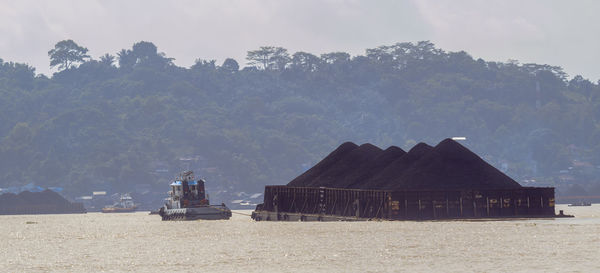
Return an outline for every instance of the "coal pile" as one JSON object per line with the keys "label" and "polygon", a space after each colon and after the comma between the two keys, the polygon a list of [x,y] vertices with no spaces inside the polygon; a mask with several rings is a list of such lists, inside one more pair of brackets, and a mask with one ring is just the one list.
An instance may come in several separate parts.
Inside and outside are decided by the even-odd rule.
{"label": "coal pile", "polygon": [[367,165],[376,159],[376,157],[382,153],[381,149],[373,145],[367,143],[359,146],[349,152],[343,157],[321,173],[320,175],[308,183],[309,186],[314,187],[324,187],[347,188],[356,178],[361,167]]}
{"label": "coal pile", "polygon": [[332,152],[326,157],[310,169],[293,180],[287,184],[288,186],[299,187],[310,187],[317,178],[350,152],[359,146],[351,142],[345,142]]}
{"label": "coal pile", "polygon": [[25,191],[18,194],[8,193],[0,195],[0,214],[34,214],[57,213],[82,213],[86,212],[81,203],[72,203],[67,200],[57,193],[51,190],[47,190],[40,192],[33,192]]}
{"label": "coal pile", "polygon": [[381,173],[386,168],[396,161],[397,159],[402,158],[407,154],[405,151],[398,147],[394,146],[390,146],[390,147],[383,151],[378,154],[373,160],[366,163],[355,169],[350,179],[350,183],[347,188],[368,188],[377,187],[377,185],[373,184],[373,177]]}
{"label": "coal pile", "polygon": [[434,147],[420,142],[407,153],[394,146],[382,150],[375,146],[367,143],[359,146],[350,142],[344,143],[312,168],[290,182],[287,186],[302,187],[320,187],[358,189],[408,190],[415,189],[442,190],[453,189],[513,189],[521,187],[518,183],[486,162],[470,150],[453,140],[447,138]]}
{"label": "coal pile", "polygon": [[518,183],[486,162],[470,150],[449,138],[441,142],[430,151],[424,154],[422,158],[412,164],[396,182],[409,188],[424,189],[435,189],[439,188],[446,189],[458,188],[463,189],[475,188],[482,189],[512,189],[521,187]]}
{"label": "coal pile", "polygon": [[[373,162],[379,162],[385,158],[378,159],[379,155],[397,153],[396,148],[389,151],[383,151],[379,148],[371,144],[364,144],[359,146],[350,142],[346,142],[340,146],[312,168],[289,183],[288,186],[305,187],[321,187],[348,188],[352,185],[363,175],[367,173],[368,167],[373,165]],[[398,147],[401,154],[405,153]]]}
{"label": "coal pile", "polygon": [[364,184],[360,185],[360,189],[388,189],[403,188],[398,179],[414,163],[420,159],[433,148],[429,145],[425,143],[419,143],[409,150],[409,152],[397,158],[380,171]]}

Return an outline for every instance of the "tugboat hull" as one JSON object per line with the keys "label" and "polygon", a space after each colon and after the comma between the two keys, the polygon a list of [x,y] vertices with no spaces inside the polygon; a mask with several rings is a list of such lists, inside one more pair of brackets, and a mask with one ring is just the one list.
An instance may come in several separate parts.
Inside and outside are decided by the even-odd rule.
{"label": "tugboat hull", "polygon": [[168,209],[164,207],[159,210],[159,214],[162,218],[163,221],[175,221],[198,220],[228,220],[231,216],[231,210],[225,206],[204,206],[202,207],[184,208],[172,209]]}

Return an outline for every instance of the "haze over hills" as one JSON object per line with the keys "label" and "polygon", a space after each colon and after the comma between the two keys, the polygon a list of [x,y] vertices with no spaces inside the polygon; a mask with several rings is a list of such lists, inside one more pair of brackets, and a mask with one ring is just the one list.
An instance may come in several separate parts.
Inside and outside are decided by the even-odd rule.
{"label": "haze over hills", "polygon": [[140,42],[114,55],[107,54],[100,59],[57,63],[62,69],[50,78],[35,75],[34,68],[7,60],[0,61],[0,188],[33,183],[42,187],[61,186],[68,195],[75,196],[95,190],[130,191],[140,187],[163,192],[168,179],[183,169],[192,169],[220,191],[261,191],[265,184],[285,184],[319,161],[342,142],[372,143],[380,147],[397,146],[406,151],[419,142],[436,143],[450,136],[468,136],[463,144],[522,184],[558,186],[558,194],[600,194],[599,168],[600,156],[600,86],[577,75],[570,80],[560,67],[546,65],[492,62],[472,58],[467,52],[447,52],[426,41],[415,43],[400,43],[366,50],[365,54],[353,57],[341,51],[318,56],[304,52],[291,53],[282,48],[264,47],[248,52],[248,66],[239,65],[247,61],[228,59],[222,64],[200,59],[190,68],[178,67],[150,42]]}

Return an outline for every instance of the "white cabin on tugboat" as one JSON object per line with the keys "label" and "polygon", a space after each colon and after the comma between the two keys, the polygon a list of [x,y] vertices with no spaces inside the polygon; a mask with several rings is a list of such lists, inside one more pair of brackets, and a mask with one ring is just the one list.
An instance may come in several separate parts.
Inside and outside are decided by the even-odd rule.
{"label": "white cabin on tugboat", "polygon": [[209,203],[205,193],[204,186],[205,182],[201,179],[196,181],[195,180],[187,181],[178,180],[171,183],[171,191],[169,192],[170,196],[168,199],[171,208],[175,208],[192,207],[196,205],[205,205]]}

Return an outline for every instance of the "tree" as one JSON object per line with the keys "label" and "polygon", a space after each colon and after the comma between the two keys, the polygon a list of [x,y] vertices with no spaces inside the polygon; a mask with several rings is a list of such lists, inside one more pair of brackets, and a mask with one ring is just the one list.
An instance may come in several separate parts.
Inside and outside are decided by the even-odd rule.
{"label": "tree", "polygon": [[138,55],[138,58],[151,58],[157,55],[158,53],[157,48],[153,43],[144,41],[140,41],[140,42],[134,44],[132,48],[132,50],[137,57]]}
{"label": "tree", "polygon": [[394,48],[390,46],[382,46],[375,48],[366,50],[366,56],[370,59],[376,62],[383,64],[388,64],[393,62],[394,61],[394,57],[392,53],[392,52]]}
{"label": "tree", "polygon": [[236,60],[235,60],[231,58],[227,58],[223,63],[221,67],[221,70],[231,73],[234,73],[238,71],[239,69],[239,65]]}
{"label": "tree", "polygon": [[117,53],[118,59],[119,67],[125,69],[132,69],[136,62],[136,58],[132,54],[131,50],[122,49],[121,51]]}
{"label": "tree", "polygon": [[0,78],[3,78],[14,84],[20,88],[29,89],[33,88],[34,82],[35,72],[35,68],[29,66],[25,64],[16,63],[10,62],[4,62],[0,57]]}
{"label": "tree", "polygon": [[274,52],[271,58],[272,65],[271,68],[275,70],[284,70],[286,66],[291,60],[288,53],[287,54],[287,49],[285,49],[281,47],[276,47]]}
{"label": "tree", "polygon": [[321,61],[318,57],[312,54],[304,52],[297,52],[293,54],[291,66],[295,69],[306,72],[312,72],[316,71]]}
{"label": "tree", "polygon": [[130,69],[134,67],[139,65],[152,67],[163,68],[167,66],[173,65],[174,58],[167,58],[163,52],[159,53],[156,47],[152,42],[141,41],[134,44],[131,50],[127,50],[123,49],[117,54],[119,57],[119,66],[123,68]]}
{"label": "tree", "polygon": [[209,70],[211,71],[216,69],[216,64],[215,66],[216,60],[210,60],[196,59],[195,62],[195,64],[190,67],[191,69],[196,70]]}
{"label": "tree", "polygon": [[347,70],[350,66],[349,67],[350,61],[350,54],[343,52],[333,52],[331,53],[321,54],[320,58],[323,65],[321,66],[329,73],[340,73],[344,75],[348,72]]}
{"label": "tree", "polygon": [[173,65],[174,58],[169,58],[165,57],[165,53],[158,52],[157,48],[153,43],[144,41],[139,42],[134,44],[132,48],[132,53],[136,58],[136,64],[140,64],[149,66],[158,67],[162,68],[168,66]]}
{"label": "tree", "polygon": [[59,70],[69,69],[75,64],[84,62],[91,57],[85,53],[88,53],[88,49],[77,44],[72,40],[64,40],[57,43],[54,49],[47,52],[50,58],[50,67],[54,67],[58,65]]}
{"label": "tree", "polygon": [[107,53],[107,54],[104,55],[100,57],[100,63],[108,66],[112,66],[115,60],[115,58],[114,56]]}
{"label": "tree", "polygon": [[255,66],[262,65],[262,68],[266,70],[269,66],[270,62],[270,57],[274,52],[274,47],[266,46],[262,46],[264,47],[260,47],[260,49],[252,51],[247,51],[247,56],[248,64]]}
{"label": "tree", "polygon": [[248,51],[247,55],[247,59],[249,60],[248,64],[255,66],[262,66],[262,69],[267,70],[281,70],[285,69],[285,67],[291,60],[288,53],[287,54],[287,49],[280,47],[267,46],[263,46],[256,50],[252,51]]}
{"label": "tree", "polygon": [[347,62],[351,61],[350,60],[350,56],[348,53],[342,52],[334,52],[330,53],[324,54],[321,55],[321,59],[326,63],[331,64]]}

